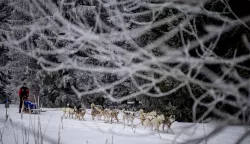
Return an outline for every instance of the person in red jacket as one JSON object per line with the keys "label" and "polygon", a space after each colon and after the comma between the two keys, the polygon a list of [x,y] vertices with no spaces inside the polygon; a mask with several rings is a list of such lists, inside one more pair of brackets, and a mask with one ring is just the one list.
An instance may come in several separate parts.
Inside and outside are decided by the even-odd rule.
{"label": "person in red jacket", "polygon": [[23,100],[25,97],[25,99],[29,97],[29,90],[26,85],[26,83],[23,83],[23,86],[20,88],[18,93],[19,93],[20,102],[19,109],[19,113],[21,113],[21,109],[23,104]]}

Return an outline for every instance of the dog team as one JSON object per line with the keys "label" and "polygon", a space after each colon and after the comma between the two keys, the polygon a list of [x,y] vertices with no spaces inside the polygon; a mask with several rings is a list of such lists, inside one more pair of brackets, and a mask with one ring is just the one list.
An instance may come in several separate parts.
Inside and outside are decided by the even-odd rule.
{"label": "dog team", "polygon": [[86,110],[82,108],[79,108],[77,109],[76,105],[73,109],[69,107],[69,104],[66,105],[68,106],[62,109],[63,113],[63,118],[73,118],[81,120],[84,120],[84,117],[86,113]]}
{"label": "dog team", "polygon": [[[91,106],[91,112],[92,120],[95,120],[96,117],[99,121],[103,117],[104,122],[106,123],[108,122],[112,124],[114,119],[118,122],[116,123],[122,123],[124,124],[124,129],[126,124],[129,126],[135,127],[136,125],[134,125],[134,121],[136,117],[136,113],[140,113],[139,114],[140,123],[138,124],[137,125],[141,124],[142,125],[146,128],[148,127],[152,130],[156,130],[158,132],[160,131],[160,127],[162,124],[162,130],[164,131],[165,126],[167,126],[167,132],[170,130],[173,134],[173,130],[171,129],[171,125],[173,124],[175,120],[175,116],[173,115],[168,116],[170,117],[165,116],[162,114],[158,115],[156,111],[149,112],[147,113],[142,110],[144,109],[139,110],[138,112],[132,111],[127,111],[124,109],[121,110],[123,123],[118,120],[118,115],[120,111],[119,109],[108,109],[110,108],[103,109],[101,105],[96,105],[92,103]],[[73,118],[81,120],[85,120],[84,117],[86,113],[86,109],[80,108],[75,107],[70,109],[68,104],[67,107],[62,109],[63,113],[63,118]]]}

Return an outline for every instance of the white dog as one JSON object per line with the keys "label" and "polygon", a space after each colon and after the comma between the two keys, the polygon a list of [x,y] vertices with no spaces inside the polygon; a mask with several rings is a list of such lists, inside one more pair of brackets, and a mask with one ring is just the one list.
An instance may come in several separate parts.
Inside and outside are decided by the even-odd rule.
{"label": "white dog", "polygon": [[163,123],[165,119],[164,115],[162,113],[161,115],[153,116],[147,116],[143,123],[143,125],[146,127],[144,128],[149,127],[150,127],[152,131],[155,130],[158,132],[159,132],[159,128],[162,123],[163,125]]}
{"label": "white dog", "polygon": [[[140,110],[139,111],[141,124],[144,125],[145,122],[143,122],[147,119],[145,118],[152,119],[154,117],[156,117],[157,114],[156,111],[153,111],[148,113],[144,113],[143,109],[142,109]],[[151,116],[152,118],[150,118]],[[146,123],[148,123],[147,121]]]}
{"label": "white dog", "polygon": [[123,115],[123,119],[124,127],[125,129],[125,127],[126,121],[128,126],[130,123],[133,128],[134,126],[135,112],[131,111],[125,111],[125,109],[122,110]]}
{"label": "white dog", "polygon": [[151,121],[154,129],[155,130],[158,132],[159,132],[159,128],[162,123],[163,125],[163,123],[165,119],[164,115],[162,114],[160,115],[159,115]]}
{"label": "white dog", "polygon": [[111,122],[111,112],[113,112],[109,109],[104,109],[104,112],[103,110],[102,114],[104,118],[104,122],[106,123],[107,122]]}
{"label": "white dog", "polygon": [[73,118],[74,118],[74,114],[76,117],[76,115],[77,110],[75,106],[74,109],[67,107],[66,109],[65,107],[64,114],[65,118],[69,117],[70,119],[70,117]]}
{"label": "white dog", "polygon": [[157,116],[151,115],[146,115],[144,121],[142,123],[143,126],[144,124],[145,128],[150,127],[153,131],[153,125],[152,121],[157,118],[155,117]]}

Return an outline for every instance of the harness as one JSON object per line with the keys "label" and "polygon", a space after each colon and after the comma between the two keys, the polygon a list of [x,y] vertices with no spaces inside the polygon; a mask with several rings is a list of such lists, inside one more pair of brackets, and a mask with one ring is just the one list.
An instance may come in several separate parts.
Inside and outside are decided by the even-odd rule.
{"label": "harness", "polygon": [[156,117],[151,118],[153,119],[148,118],[144,119],[146,120],[146,119],[150,121],[150,122],[154,119],[156,119]]}
{"label": "harness", "polygon": [[128,115],[130,115],[130,112],[123,112],[123,114]]}
{"label": "harness", "polygon": [[146,118],[144,114],[146,113],[142,113],[140,114],[140,118],[143,122],[144,120],[145,122]]}

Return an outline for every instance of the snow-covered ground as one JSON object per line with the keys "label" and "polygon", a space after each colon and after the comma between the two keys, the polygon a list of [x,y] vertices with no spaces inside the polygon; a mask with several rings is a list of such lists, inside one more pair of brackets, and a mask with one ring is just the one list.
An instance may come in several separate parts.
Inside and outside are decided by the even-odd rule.
{"label": "snow-covered ground", "polygon": [[[188,139],[201,137],[209,133],[215,128],[215,124],[196,124],[194,127],[192,123],[183,123],[175,122],[172,127],[175,134],[167,133],[160,133],[160,135],[148,129],[144,129],[144,126],[138,125],[135,131],[130,127],[126,126],[123,130],[123,125],[115,123],[111,124],[96,120],[92,121],[90,114],[89,116],[90,111],[86,114],[85,119],[87,121],[81,121],[73,119],[64,119],[61,121],[62,112],[58,109],[47,109],[47,112],[41,113],[40,118],[40,122],[42,134],[37,134],[35,137],[33,131],[29,133],[29,129],[35,128],[37,131],[39,122],[38,115],[32,115],[24,114],[22,119],[21,114],[17,113],[18,109],[18,105],[11,105],[8,111],[11,121],[5,122],[5,109],[3,104],[0,104],[0,143],[7,144],[22,144],[29,140],[29,144],[35,144],[34,137],[38,140],[44,132],[43,144],[50,143],[58,143],[59,139],[61,144],[131,144],[157,144],[180,143]],[[230,126],[223,130],[223,131],[207,141],[208,144],[233,144],[243,135],[248,128],[241,126]],[[250,138],[249,136],[242,142],[245,144],[250,144]],[[135,124],[139,123],[138,118],[135,123]],[[200,143],[205,143],[204,141]]]}

